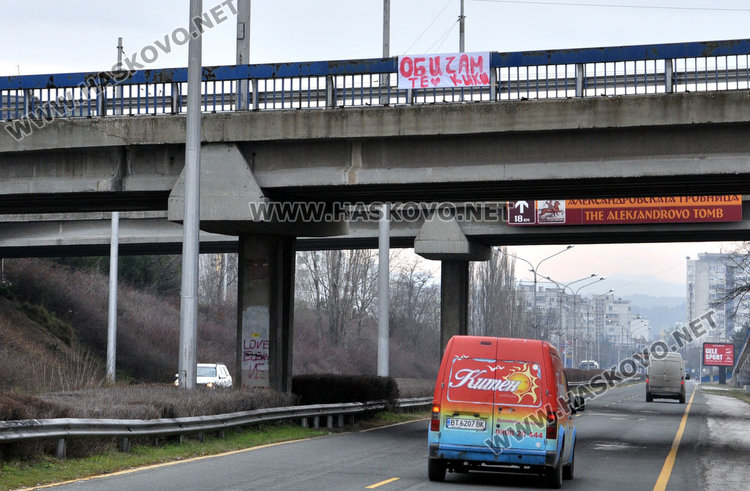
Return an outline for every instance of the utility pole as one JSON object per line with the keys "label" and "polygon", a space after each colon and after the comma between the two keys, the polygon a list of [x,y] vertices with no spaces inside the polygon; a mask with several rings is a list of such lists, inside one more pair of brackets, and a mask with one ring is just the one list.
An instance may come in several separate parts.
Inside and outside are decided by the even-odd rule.
{"label": "utility pole", "polygon": [[[389,376],[389,258],[390,236],[390,204],[383,204],[381,208],[381,214],[379,225],[379,237],[378,246],[379,250],[378,261],[378,293],[379,299],[377,367],[378,376]],[[390,17],[390,0],[384,0],[383,15],[383,58],[389,57]],[[381,77],[381,86],[384,81]]]}
{"label": "utility pole", "polygon": [[460,0],[460,5],[459,30],[459,52],[465,52],[465,25],[464,4],[464,0]]}
{"label": "utility pole", "polygon": [[[115,383],[116,363],[117,312],[118,265],[119,247],[119,212],[114,211],[111,217],[111,237],[110,252],[109,285],[108,320],[107,343],[106,372],[106,378],[109,383]],[[119,36],[117,48],[117,62],[116,69],[119,71],[122,67],[122,55],[123,51],[122,40]],[[122,88],[118,85],[114,92],[121,95]],[[116,109],[114,114],[119,114]]]}
{"label": "utility pole", "polygon": [[202,0],[190,0],[190,10],[189,27],[191,34],[189,42],[187,119],[186,128],[184,216],[183,231],[181,303],[178,381],[181,388],[196,389],[197,358],[198,262],[199,255],[200,179],[201,115],[200,108],[201,96],[202,48]]}
{"label": "utility pole", "polygon": [[[251,0],[237,0],[237,30],[236,65],[246,65],[250,63],[250,31],[251,9]],[[248,110],[250,101],[248,79],[238,81],[236,105],[237,110]]]}

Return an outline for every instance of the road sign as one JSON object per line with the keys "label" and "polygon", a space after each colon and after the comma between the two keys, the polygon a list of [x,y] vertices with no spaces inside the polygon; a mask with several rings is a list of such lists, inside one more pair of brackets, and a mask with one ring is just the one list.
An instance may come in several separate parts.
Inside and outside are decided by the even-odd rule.
{"label": "road sign", "polygon": [[508,225],[532,225],[536,224],[536,203],[532,200],[527,201],[512,201],[508,202]]}

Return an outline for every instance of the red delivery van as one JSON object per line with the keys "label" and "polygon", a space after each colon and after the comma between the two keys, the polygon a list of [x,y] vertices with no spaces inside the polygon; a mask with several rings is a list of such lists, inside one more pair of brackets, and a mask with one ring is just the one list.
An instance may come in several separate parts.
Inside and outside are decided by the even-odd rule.
{"label": "red delivery van", "polygon": [[561,357],[555,347],[547,342],[539,340],[469,336],[454,336],[448,342],[436,381],[428,440],[428,478],[434,481],[443,481],[447,472],[467,472],[473,470],[507,472],[526,472],[541,474],[549,487],[560,488],[563,480],[573,478],[576,433],[572,415],[583,408],[583,399],[569,394]]}

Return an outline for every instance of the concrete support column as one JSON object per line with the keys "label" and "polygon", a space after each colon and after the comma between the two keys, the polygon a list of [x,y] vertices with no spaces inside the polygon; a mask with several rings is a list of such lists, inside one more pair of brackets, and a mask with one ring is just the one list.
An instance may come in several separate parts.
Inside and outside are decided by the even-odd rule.
{"label": "concrete support column", "polygon": [[240,380],[238,386],[244,388],[270,388],[282,391],[291,391],[292,364],[293,302],[295,259],[295,238],[290,236],[254,234],[239,236],[238,330],[238,355],[236,365]]}
{"label": "concrete support column", "polygon": [[441,260],[441,356],[450,338],[455,335],[468,335],[468,312],[469,290],[469,260]]}

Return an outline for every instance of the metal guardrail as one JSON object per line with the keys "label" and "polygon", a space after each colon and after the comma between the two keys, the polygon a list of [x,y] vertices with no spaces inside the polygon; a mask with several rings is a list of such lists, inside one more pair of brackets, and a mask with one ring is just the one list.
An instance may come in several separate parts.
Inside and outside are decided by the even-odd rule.
{"label": "metal guardrail", "polygon": [[[491,85],[487,87],[412,89],[397,89],[397,58],[207,67],[203,69],[201,106],[204,112],[355,107],[604,96],[750,89],[750,40],[720,41],[524,52],[490,53]],[[101,117],[109,115],[181,114],[186,112],[187,68],[132,71],[78,73],[0,77],[0,119],[9,120],[25,119],[40,120],[62,117]]]}
{"label": "metal guardrail", "polygon": [[[130,438],[145,437],[183,436],[191,434],[201,434],[211,431],[219,431],[246,426],[297,419],[301,420],[302,426],[307,427],[309,418],[313,418],[313,427],[318,427],[320,418],[325,417],[327,427],[332,429],[334,415],[338,419],[337,426],[343,426],[344,416],[385,409],[386,405],[384,401],[310,405],[260,409],[219,415],[142,420],[130,419],[120,420],[114,419],[59,418],[55,419],[36,419],[0,421],[0,443],[45,439],[57,439],[57,458],[65,458],[66,438],[122,438],[121,450],[125,451],[129,450]],[[403,398],[396,401],[399,408],[412,408],[426,406],[432,404],[432,396],[422,398]]]}

